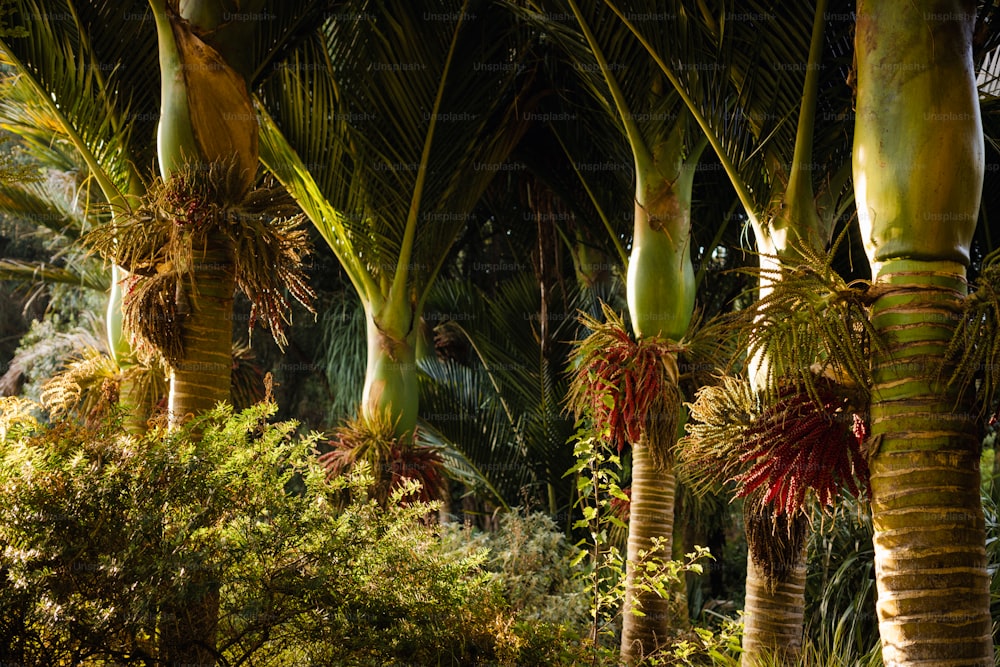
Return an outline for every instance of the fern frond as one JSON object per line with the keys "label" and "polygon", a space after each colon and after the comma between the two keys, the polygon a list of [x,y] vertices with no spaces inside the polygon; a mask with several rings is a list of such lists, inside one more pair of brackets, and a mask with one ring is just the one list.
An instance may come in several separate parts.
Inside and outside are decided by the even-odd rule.
{"label": "fern frond", "polygon": [[48,409],[51,419],[59,419],[73,412],[80,412],[86,419],[97,418],[107,413],[110,406],[117,403],[120,378],[118,366],[110,356],[95,348],[85,348],[78,356],[67,363],[64,370],[51,378],[42,386],[41,402]]}

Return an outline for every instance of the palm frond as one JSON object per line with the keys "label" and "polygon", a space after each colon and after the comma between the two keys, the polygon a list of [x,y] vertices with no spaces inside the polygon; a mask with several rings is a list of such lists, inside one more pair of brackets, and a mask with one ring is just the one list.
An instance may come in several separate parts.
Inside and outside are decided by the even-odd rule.
{"label": "palm frond", "polygon": [[985,258],[974,291],[962,302],[962,312],[947,349],[942,369],[950,372],[948,381],[959,388],[959,401],[970,388],[975,390],[981,411],[992,415],[993,422],[1000,411],[997,402],[1000,398],[1000,251],[994,251]]}
{"label": "palm frond", "polygon": [[453,362],[422,363],[420,382],[421,416],[431,426],[439,441],[447,443],[463,456],[472,470],[474,478],[484,479],[468,488],[475,493],[486,492],[495,502],[506,507],[519,505],[521,490],[530,486],[534,481],[526,452],[519,441],[517,430],[520,425],[518,421],[512,422],[493,386],[482,371]]}
{"label": "palm frond", "polygon": [[79,412],[89,422],[97,421],[110,410],[111,406],[117,403],[120,379],[118,366],[110,356],[97,348],[87,348],[80,351],[79,355],[67,363],[64,370],[46,382],[42,387],[41,400],[54,420],[73,412]]}
{"label": "palm frond", "polygon": [[800,261],[773,259],[774,268],[744,269],[769,282],[769,292],[751,309],[746,309],[741,339],[749,357],[763,360],[765,371],[762,380],[767,392],[774,396],[786,384],[799,384],[820,404],[817,379],[823,376],[830,378],[855,395],[857,404],[864,404],[871,385],[870,361],[872,350],[884,347],[868,317],[867,308],[870,299],[866,282],[847,284],[832,267],[832,253],[822,253],[804,245],[796,245]]}
{"label": "palm frond", "polygon": [[[369,2],[364,8],[369,20],[363,22],[328,20],[312,39],[296,51],[260,94],[275,123],[265,121],[261,158],[288,187],[341,260],[363,298],[374,300],[399,276],[413,277],[420,305],[427,280],[435,276],[456,234],[466,224],[468,213],[496,172],[490,166],[505,159],[518,135],[512,85],[519,77],[512,21],[488,3],[441,0],[437,3],[390,8],[383,2]],[[424,21],[423,14],[451,17],[462,21]]]}
{"label": "palm frond", "polygon": [[102,292],[106,291],[109,281],[109,274],[102,272],[97,273],[87,270],[86,266],[82,272],[72,268],[51,265],[40,261],[36,262],[8,259],[1,259],[0,264],[0,280],[12,280],[31,283],[60,284],[73,285]]}
{"label": "palm frond", "polygon": [[361,302],[354,291],[346,290],[333,296],[319,308],[322,333],[322,339],[318,347],[316,361],[326,377],[332,395],[326,409],[327,420],[332,423],[357,413],[364,382],[366,362],[366,348],[365,317]]}
{"label": "palm frond", "polygon": [[541,327],[542,294],[537,278],[525,272],[496,286],[490,293],[460,281],[439,281],[428,304],[428,315],[440,321],[436,329],[438,340],[451,343],[442,356],[452,355],[451,361],[427,361],[421,366],[427,376],[422,387],[421,401],[423,417],[438,428],[485,473],[509,505],[537,501],[557,513],[570,504],[569,487],[562,475],[572,464],[572,448],[566,444],[573,432],[573,423],[561,410],[567,381],[562,371],[575,325],[573,318],[561,316],[577,308],[577,293],[549,290],[547,326]]}
{"label": "palm frond", "polygon": [[[41,148],[57,140],[72,145],[83,157],[109,202],[135,190],[152,167],[155,145],[152,141],[158,116],[158,84],[152,73],[158,72],[155,34],[151,21],[135,20],[148,10],[141,0],[125,2],[98,2],[18,0],[10,21],[27,29],[27,37],[1,39],[0,52],[5,63],[13,66],[16,73],[0,107],[1,124]],[[54,15],[63,20],[47,20]]]}

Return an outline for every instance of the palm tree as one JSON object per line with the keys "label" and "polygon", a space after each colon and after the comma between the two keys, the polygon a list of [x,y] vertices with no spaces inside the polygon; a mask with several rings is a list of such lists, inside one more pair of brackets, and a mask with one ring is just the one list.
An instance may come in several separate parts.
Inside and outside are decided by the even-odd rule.
{"label": "palm tree", "polygon": [[[760,296],[765,299],[783,264],[796,264],[801,258],[796,246],[823,251],[845,203],[839,200],[847,175],[843,133],[834,123],[826,125],[822,136],[815,138],[818,90],[829,90],[839,68],[822,65],[828,3],[820,1],[812,14],[807,7],[786,8],[779,14],[765,3],[739,6],[744,20],[727,20],[733,9],[727,2],[700,6],[701,12],[686,14],[680,2],[670,8],[679,16],[696,17],[705,24],[705,36],[716,52],[700,52],[695,44],[678,40],[665,42],[649,30],[642,30],[627,17],[655,10],[647,5],[612,3],[620,19],[644,44],[700,122],[732,182],[753,230],[760,259]],[[782,570],[765,565],[771,559],[758,539],[748,539],[747,586],[742,660],[753,665],[767,655],[775,655],[781,660],[794,661],[801,643],[804,596],[804,517],[798,517],[788,528],[800,536],[781,548],[795,552],[781,559]],[[796,369],[779,366],[765,355],[750,359],[749,372],[760,392],[780,382]],[[774,534],[776,530],[769,516],[757,504],[748,502],[747,526],[754,536]],[[700,81],[698,63],[727,72],[727,93],[707,90]],[[793,126],[787,119],[797,113],[799,122]],[[818,196],[814,193],[817,182],[825,186]],[[825,82],[819,75],[826,68]],[[782,63],[800,66],[777,67]]]}
{"label": "palm tree", "polygon": [[[630,255],[627,262],[626,296],[633,334],[639,341],[681,340],[687,331],[693,314],[696,285],[691,256],[691,200],[696,166],[706,143],[689,130],[691,120],[639,42],[624,33],[601,3],[579,3],[569,0],[565,9],[576,17],[578,32],[545,20],[547,6],[532,2],[533,18],[556,37],[582,77],[583,84],[625,138],[634,164],[634,212]],[[679,619],[674,617],[671,600],[644,590],[638,574],[644,567],[641,554],[654,552],[657,540],[672,544],[674,509],[674,479],[668,452],[674,440],[680,405],[665,399],[654,418],[646,419],[639,438],[632,441],[632,479],[626,576],[626,594],[621,643],[622,660],[633,665],[665,644]],[[662,359],[664,382],[674,387],[673,394],[679,398],[676,350]],[[581,372],[591,368],[590,357],[584,355]],[[590,342],[581,349],[595,348]]]}
{"label": "palm tree", "polygon": [[[123,312],[126,319],[167,358],[172,368],[169,410],[174,423],[228,398],[230,389],[232,296],[237,279],[263,299],[265,318],[273,330],[280,324],[282,297],[275,298],[275,283],[248,276],[246,251],[267,249],[269,262],[276,263],[285,250],[300,253],[295,241],[277,250],[263,247],[262,239],[276,239],[261,201],[246,197],[257,175],[257,126],[243,73],[268,64],[301,33],[299,22],[323,10],[321,3],[307,2],[285,7],[281,15],[266,11],[248,14],[258,21],[227,21],[226,16],[238,9],[235,4],[155,0],[129,3],[87,2],[34,3],[18,2],[11,21],[26,28],[26,36],[5,38],[0,47],[19,75],[24,106],[4,108],[10,123],[44,157],[51,141],[67,143],[80,154],[113,212],[113,222],[99,246],[131,272],[146,273],[128,278],[133,310]],[[217,595],[210,581],[199,580],[194,602],[188,610],[167,609],[162,618],[161,645],[165,659],[204,663],[215,660],[213,650]],[[113,291],[108,320],[112,351],[124,354],[120,294]],[[223,55],[249,36],[255,47],[242,50],[238,71]],[[217,212],[240,204],[244,209],[236,224]],[[156,158],[159,162],[163,186],[146,170]],[[289,242],[297,235],[287,226],[278,232]],[[207,221],[217,224],[213,230],[192,229]],[[156,92],[156,71],[161,73],[160,96]],[[121,288],[119,274],[112,287]],[[158,124],[157,141],[150,141]]]}
{"label": "palm tree", "polygon": [[418,415],[417,330],[429,290],[477,201],[503,164],[524,128],[525,100],[518,100],[515,86],[524,73],[514,22],[489,2],[441,0],[427,4],[401,7],[374,0],[350,5],[328,19],[262,88],[262,160],[287,188],[333,250],[362,301],[366,320],[367,364],[360,410],[363,421],[386,420],[400,438],[413,433]]}
{"label": "palm tree", "polygon": [[859,220],[877,291],[871,314],[873,324],[886,339],[886,350],[873,359],[874,382],[871,409],[871,486],[879,624],[884,664],[993,664],[989,588],[980,487],[978,428],[956,386],[939,379],[938,371],[966,294],[966,270],[979,210],[984,169],[984,144],[973,56],[976,3],[922,1],[893,5],[863,1],[858,3],[856,50],[857,62],[857,116],[854,147],[854,178]]}

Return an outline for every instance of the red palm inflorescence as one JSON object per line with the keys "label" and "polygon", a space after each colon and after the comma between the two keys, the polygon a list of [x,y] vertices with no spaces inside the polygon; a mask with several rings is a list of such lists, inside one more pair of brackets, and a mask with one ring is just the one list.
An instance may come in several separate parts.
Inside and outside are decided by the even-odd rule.
{"label": "red palm inflorescence", "polygon": [[771,505],[775,514],[792,515],[803,508],[807,491],[812,488],[821,504],[832,505],[839,490],[845,488],[855,495],[868,485],[868,467],[862,448],[866,433],[865,421],[851,411],[846,401],[829,380],[817,383],[818,402],[801,387],[791,386],[782,390],[775,401],[746,429],[744,440],[745,451],[739,460],[749,468],[734,478],[738,497],[745,497],[760,489],[763,503]]}
{"label": "red palm inflorescence", "polygon": [[[668,418],[671,406],[664,405],[664,397],[676,394],[676,354],[683,349],[680,344],[656,337],[643,338],[636,343],[626,330],[622,320],[605,306],[605,323],[585,318],[584,323],[594,332],[581,342],[574,355],[576,366],[570,389],[568,402],[577,415],[588,414],[596,424],[609,430],[610,443],[620,451],[627,445],[638,442],[644,431],[657,417]],[[673,429],[668,425],[666,430],[673,434]]]}
{"label": "red palm inflorescence", "polygon": [[416,444],[413,436],[397,437],[389,430],[382,430],[378,426],[366,425],[359,419],[350,421],[335,430],[330,443],[334,448],[319,457],[331,477],[351,471],[357,461],[364,460],[371,464],[374,480],[373,491],[378,501],[384,503],[391,493],[402,485],[405,480],[412,479],[419,481],[421,486],[417,499],[428,502],[442,497],[445,489],[444,462],[438,452],[432,448]]}

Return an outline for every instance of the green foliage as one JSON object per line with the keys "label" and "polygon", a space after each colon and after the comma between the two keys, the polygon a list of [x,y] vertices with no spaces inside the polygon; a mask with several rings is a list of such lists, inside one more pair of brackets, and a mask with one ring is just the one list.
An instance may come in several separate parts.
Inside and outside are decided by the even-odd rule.
{"label": "green foliage", "polygon": [[489,553],[483,567],[495,576],[500,584],[503,596],[517,612],[521,620],[557,624],[566,624],[577,629],[586,623],[589,608],[583,582],[573,564],[580,550],[570,543],[551,517],[541,512],[526,513],[516,510],[500,514],[497,529],[485,532],[474,532],[468,527],[450,524],[443,528],[442,535],[445,544],[462,551],[484,549]]}
{"label": "green foliage", "polygon": [[[963,393],[971,387],[979,392],[978,399],[984,413],[989,412],[996,418],[1000,413],[997,403],[1000,395],[1000,320],[1000,252],[994,251],[983,260],[981,272],[974,291],[962,302],[962,311],[946,353],[946,364],[942,367],[950,372],[950,383],[956,384]],[[977,385],[977,379],[982,379],[981,383]]]}
{"label": "green foliage", "polygon": [[875,605],[876,598],[874,565],[873,530],[869,507],[851,498],[842,501],[831,516],[816,509],[813,516],[813,527],[808,541],[806,587],[806,628],[815,653],[838,657],[842,664],[868,664],[872,653],[881,654]]}
{"label": "green foliage", "polygon": [[754,307],[745,311],[741,327],[742,349],[746,349],[748,358],[762,360],[766,372],[764,388],[767,393],[776,394],[787,384],[801,385],[818,404],[822,405],[816,379],[824,375],[852,392],[855,405],[866,405],[870,382],[869,360],[873,346],[879,346],[879,339],[867,316],[868,290],[863,283],[847,284],[832,267],[834,252],[823,253],[803,245],[792,246],[800,260],[776,259],[776,268],[745,269],[767,281],[768,290]]}
{"label": "green foliage", "polygon": [[[613,542],[611,535],[615,529],[627,530],[625,523],[617,516],[619,503],[629,503],[629,498],[619,485],[621,477],[621,461],[603,443],[607,438],[608,430],[606,426],[596,433],[585,425],[581,425],[575,448],[578,463],[566,474],[575,476],[579,495],[578,504],[583,517],[574,524],[574,529],[585,531],[587,535],[576,544],[580,550],[573,565],[588,561],[577,575],[585,582],[590,602],[590,636],[594,640],[589,649],[591,659],[595,665],[600,661],[611,662],[617,658],[621,617],[623,613],[644,614],[635,597],[635,608],[625,610],[626,563],[625,556]],[[636,591],[674,599],[677,604],[684,604],[683,598],[677,599],[676,591],[687,573],[702,574],[701,560],[712,557],[707,548],[698,546],[681,561],[671,559],[671,544],[661,539],[656,539],[649,550],[640,550],[634,566]],[[697,664],[678,660],[691,659],[701,651],[708,655],[722,645],[731,643],[727,629],[720,640],[711,630],[704,629],[706,634],[698,633],[704,641],[701,647],[680,636],[673,645],[647,657],[645,664]]]}
{"label": "green foliage", "polygon": [[567,342],[574,337],[574,318],[550,317],[546,313],[568,313],[583,305],[586,297],[574,289],[551,289],[543,301],[535,275],[525,273],[497,284],[490,293],[467,282],[438,281],[428,303],[428,320],[441,322],[434,328],[439,357],[421,360],[421,414],[443,442],[462,452],[473,473],[484,480],[469,489],[501,507],[545,507],[552,516],[569,516],[573,490],[562,474],[573,464],[572,447],[566,444],[573,432],[573,421],[561,408],[568,379],[563,371],[572,346]]}
{"label": "green foliage", "polygon": [[385,509],[366,493],[372,479],[364,469],[329,483],[312,450],[316,436],[295,437],[292,423],[268,424],[274,405],[260,405],[236,415],[225,405],[175,432],[152,431],[141,438],[126,436],[114,421],[90,428],[64,421],[48,427],[34,420],[29,401],[7,399],[0,428],[0,546],[4,554],[0,569],[6,584],[0,590],[0,660],[36,665],[107,661],[128,664],[153,664],[158,614],[202,598],[208,585],[220,591],[218,651],[229,664],[384,664],[402,660],[426,664],[524,664],[521,652],[565,645],[563,629],[519,626],[503,602],[499,583],[485,570],[486,550],[457,554],[444,548],[425,519],[437,506],[416,501],[417,483],[401,485]]}

